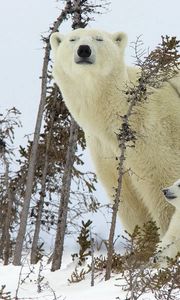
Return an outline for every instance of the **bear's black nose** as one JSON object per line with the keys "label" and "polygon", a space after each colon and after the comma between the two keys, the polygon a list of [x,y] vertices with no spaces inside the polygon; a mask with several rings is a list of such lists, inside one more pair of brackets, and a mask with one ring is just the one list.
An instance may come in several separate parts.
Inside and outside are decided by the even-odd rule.
{"label": "bear's black nose", "polygon": [[80,45],[77,51],[78,56],[82,58],[86,58],[90,57],[91,53],[91,50],[89,46],[87,45]]}
{"label": "bear's black nose", "polygon": [[166,196],[168,193],[168,189],[162,189],[163,194]]}

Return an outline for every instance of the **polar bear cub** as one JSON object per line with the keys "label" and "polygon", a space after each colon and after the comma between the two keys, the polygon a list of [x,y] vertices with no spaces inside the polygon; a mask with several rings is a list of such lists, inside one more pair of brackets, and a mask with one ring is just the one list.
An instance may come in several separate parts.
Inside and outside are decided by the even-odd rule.
{"label": "polar bear cub", "polygon": [[174,258],[177,254],[180,249],[180,180],[179,178],[172,186],[165,188],[162,190],[164,194],[165,198],[168,202],[169,203],[175,207],[175,211],[173,215],[167,231],[165,235],[162,240],[161,246],[163,253],[162,251],[162,256],[165,257],[167,256],[171,258]]}

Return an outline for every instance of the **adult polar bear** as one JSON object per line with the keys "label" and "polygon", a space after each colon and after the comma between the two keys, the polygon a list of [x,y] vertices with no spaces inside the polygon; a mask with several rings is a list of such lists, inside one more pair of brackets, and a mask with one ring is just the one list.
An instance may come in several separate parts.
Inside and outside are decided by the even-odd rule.
{"label": "adult polar bear", "polygon": [[[66,105],[75,119],[84,130],[88,148],[89,148],[93,159],[98,177],[111,198],[117,185],[117,162],[114,157],[120,156],[116,133],[120,127],[121,116],[127,113],[128,105],[124,91],[125,85],[131,82],[136,83],[138,76],[136,67],[127,67],[124,61],[124,52],[127,42],[126,34],[122,33],[112,34],[96,30],[78,29],[64,36],[55,32],[51,37],[51,44],[54,58],[53,75],[62,92]],[[180,170],[180,78],[176,77],[159,89],[155,90],[146,102],[136,107],[136,111],[132,118],[132,125],[139,137],[134,148],[127,148],[125,167],[132,170],[132,174],[126,173],[123,178],[122,198],[119,209],[120,218],[126,229],[131,233],[137,223],[141,226],[151,218],[156,221],[162,236],[166,232],[172,215],[174,211],[173,207],[165,201],[161,191],[162,187],[179,178]]]}

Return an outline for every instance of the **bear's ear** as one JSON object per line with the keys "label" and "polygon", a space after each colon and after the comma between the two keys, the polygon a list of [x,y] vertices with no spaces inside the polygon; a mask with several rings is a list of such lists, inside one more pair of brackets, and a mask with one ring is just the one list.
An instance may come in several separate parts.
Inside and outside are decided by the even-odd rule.
{"label": "bear's ear", "polygon": [[127,44],[127,35],[123,32],[118,32],[113,34],[113,38],[114,42],[116,42],[119,47],[121,47],[125,48],[125,47]]}
{"label": "bear's ear", "polygon": [[64,37],[63,35],[58,32],[53,33],[50,37],[50,43],[52,50],[54,56],[59,45],[62,41]]}

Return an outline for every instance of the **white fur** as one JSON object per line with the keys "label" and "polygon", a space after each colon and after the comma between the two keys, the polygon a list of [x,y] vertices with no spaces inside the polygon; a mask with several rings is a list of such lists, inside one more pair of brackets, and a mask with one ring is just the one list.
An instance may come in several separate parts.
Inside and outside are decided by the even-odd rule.
{"label": "white fur", "polygon": [[[55,33],[51,37],[51,41],[54,57],[53,75],[62,92],[64,99],[69,110],[75,119],[84,130],[88,147],[91,153],[96,169],[97,175],[111,198],[117,185],[117,162],[115,157],[119,156],[119,149],[116,134],[121,125],[121,116],[127,113],[128,105],[124,91],[128,84],[136,83],[139,76],[137,67],[127,67],[124,61],[124,52],[128,37],[123,33],[112,34],[96,30],[78,29],[64,36]],[[156,221],[162,237],[167,229],[174,210],[173,206],[165,201],[161,191],[162,187],[168,185],[171,180],[175,180],[180,175],[180,99],[179,95],[180,87],[180,81],[178,77],[153,92],[145,103],[137,106],[131,120],[131,124],[136,131],[138,137],[135,148],[127,148],[125,165],[127,169],[132,169],[131,175],[127,171],[123,177],[123,185],[122,196],[119,211],[120,218],[127,230],[131,233],[137,223],[141,226],[151,218]],[[80,65],[75,62],[79,45],[88,45],[91,49],[93,63]]]}
{"label": "white fur", "polygon": [[162,249],[162,256],[166,257],[167,256],[171,258],[174,258],[177,254],[178,251],[180,251],[180,178],[179,180],[175,182],[172,186],[166,188],[162,191],[166,192],[165,195],[167,202],[171,203],[175,208],[175,212],[172,217],[169,227],[165,235],[162,240],[162,243],[159,245]]}

